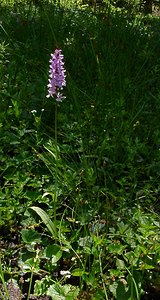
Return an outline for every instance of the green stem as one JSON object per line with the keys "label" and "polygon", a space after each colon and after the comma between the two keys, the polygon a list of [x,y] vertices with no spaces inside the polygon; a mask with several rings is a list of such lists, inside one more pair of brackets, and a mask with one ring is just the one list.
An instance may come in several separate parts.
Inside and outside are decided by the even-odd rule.
{"label": "green stem", "polygon": [[133,275],[133,265],[131,271],[132,276],[131,289],[131,300],[134,300],[134,288]]}
{"label": "green stem", "polygon": [[31,299],[30,298],[31,290],[32,286],[33,278],[34,271],[36,266],[39,255],[39,250],[37,247],[36,254],[34,260],[33,265],[31,269],[31,274],[29,286],[27,298],[27,300]]}
{"label": "green stem", "polygon": [[30,299],[31,288],[32,286],[33,277],[34,267],[32,267],[30,280],[28,292],[27,299],[28,300]]}
{"label": "green stem", "polygon": [[99,257],[100,271],[102,282],[103,288],[105,295],[106,300],[109,300],[107,293],[105,284],[103,276],[103,271],[102,267],[101,254],[102,250],[100,250]]}
{"label": "green stem", "polygon": [[[57,222],[56,216],[56,212],[57,196],[57,188],[58,172],[57,162],[58,160],[58,151],[57,146],[58,148],[57,141],[57,113],[58,115],[57,101],[55,104],[55,152],[56,150],[55,157],[55,165],[56,169],[55,172],[56,170],[55,175],[55,183],[54,198],[54,218],[55,230],[57,230],[56,224]],[[56,235],[57,237],[57,232],[55,233]]]}
{"label": "green stem", "polygon": [[133,267],[132,265],[132,269],[131,273],[130,270],[126,267],[125,267],[131,277],[132,281],[131,286],[131,299],[133,300],[134,299],[133,295],[134,297],[133,292],[133,285],[135,288],[137,299],[138,300],[140,300],[140,298],[137,285],[135,280],[133,276]]}

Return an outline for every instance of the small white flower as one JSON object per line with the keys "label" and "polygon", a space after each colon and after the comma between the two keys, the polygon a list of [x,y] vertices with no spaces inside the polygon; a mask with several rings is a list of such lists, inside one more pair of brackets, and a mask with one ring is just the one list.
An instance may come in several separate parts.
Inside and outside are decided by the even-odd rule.
{"label": "small white flower", "polygon": [[71,273],[69,271],[61,270],[60,273],[60,275],[65,276],[63,277],[70,278],[71,277]]}

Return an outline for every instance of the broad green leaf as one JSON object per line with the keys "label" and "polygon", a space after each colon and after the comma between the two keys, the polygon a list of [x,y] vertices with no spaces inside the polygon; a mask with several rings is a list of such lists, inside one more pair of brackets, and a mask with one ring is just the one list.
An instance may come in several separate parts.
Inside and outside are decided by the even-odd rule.
{"label": "broad green leaf", "polygon": [[116,291],[116,299],[119,300],[128,300],[130,295],[129,296],[128,289],[128,285],[127,287],[126,283],[124,283],[121,281],[119,281],[118,284]]}
{"label": "broad green leaf", "polygon": [[124,233],[128,228],[128,224],[124,224],[122,221],[117,224],[120,234],[124,234]]}
{"label": "broad green leaf", "polygon": [[48,258],[50,258],[51,259],[53,264],[54,264],[61,258],[62,254],[62,252],[60,246],[59,246],[55,244],[56,245],[50,245],[45,249],[44,254],[45,252],[45,257]]}
{"label": "broad green leaf", "polygon": [[77,297],[79,293],[79,289],[77,287],[67,284],[63,286],[54,284],[50,286],[47,292],[47,295],[52,297],[53,300],[73,300]]}
{"label": "broad green leaf", "polygon": [[53,280],[52,280],[50,275],[49,274],[45,276],[45,277],[35,281],[34,290],[34,294],[35,296],[39,296],[46,295],[48,288],[53,284]]}
{"label": "broad green leaf", "polygon": [[66,297],[62,295],[56,290],[55,285],[51,285],[47,291],[46,295],[49,296],[54,300],[66,300]]}
{"label": "broad green leaf", "polygon": [[30,258],[26,260],[22,265],[21,263],[21,267],[22,269],[28,271],[26,270],[31,270],[34,265],[34,259],[36,258],[32,257],[34,258]]}
{"label": "broad green leaf", "polygon": [[25,241],[23,242],[28,244],[35,243],[40,243],[41,241],[41,239],[40,234],[35,231],[36,230],[30,229],[23,229],[21,230],[22,240]]}
{"label": "broad green leaf", "polygon": [[113,254],[116,254],[121,255],[126,247],[128,247],[126,245],[122,245],[118,243],[113,243],[115,244],[110,244],[108,247],[109,252]]}
{"label": "broad green leaf", "polygon": [[120,269],[124,269],[125,268],[125,264],[123,260],[117,258],[116,261],[116,266]]}

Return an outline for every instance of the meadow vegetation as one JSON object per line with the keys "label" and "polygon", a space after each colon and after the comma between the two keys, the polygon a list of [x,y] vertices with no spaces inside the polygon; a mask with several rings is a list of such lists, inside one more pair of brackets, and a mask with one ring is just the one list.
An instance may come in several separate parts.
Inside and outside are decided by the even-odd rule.
{"label": "meadow vegetation", "polygon": [[[80,1],[40,1],[2,0],[0,6],[0,196],[0,299],[38,299],[69,300],[76,299],[111,300],[158,299],[160,292],[160,148],[160,37],[159,31],[160,21],[159,16],[144,15],[133,8],[118,8],[106,1],[104,6],[93,7]],[[56,49],[62,49],[64,57],[67,83],[63,91],[66,98],[59,104],[52,98],[46,98],[50,55]]]}

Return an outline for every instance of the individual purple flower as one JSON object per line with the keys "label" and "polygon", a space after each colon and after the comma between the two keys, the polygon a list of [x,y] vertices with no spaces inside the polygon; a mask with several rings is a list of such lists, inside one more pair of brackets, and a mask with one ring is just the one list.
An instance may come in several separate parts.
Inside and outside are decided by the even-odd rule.
{"label": "individual purple flower", "polygon": [[63,59],[62,50],[59,50],[57,48],[53,54],[51,54],[51,59],[49,60],[50,64],[49,75],[49,81],[47,86],[48,88],[48,93],[46,97],[48,98],[51,97],[55,97],[56,101],[60,102],[65,98],[61,92],[60,92],[66,84],[66,78]]}

